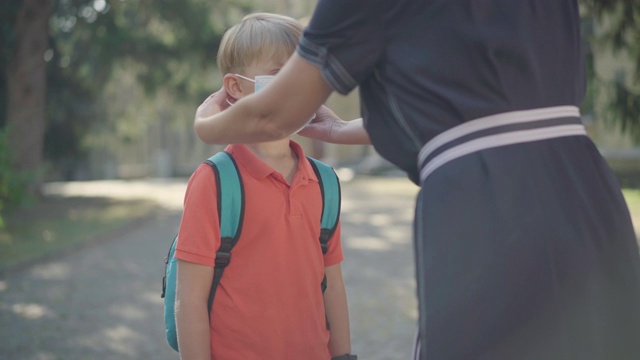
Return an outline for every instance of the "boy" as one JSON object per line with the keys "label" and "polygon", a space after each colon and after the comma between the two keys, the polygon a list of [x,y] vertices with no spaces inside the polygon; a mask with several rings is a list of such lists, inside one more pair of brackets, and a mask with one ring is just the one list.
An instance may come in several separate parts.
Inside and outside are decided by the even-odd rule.
{"label": "boy", "polygon": [[[215,295],[210,318],[207,307],[208,296],[212,281],[215,254],[220,244],[220,235],[217,210],[217,191],[213,172],[208,165],[201,165],[192,175],[185,195],[184,208],[175,255],[178,260],[176,310],[178,341],[181,359],[252,360],[350,358],[350,340],[347,304],[340,264],[343,259],[339,226],[330,240],[327,253],[323,256],[319,243],[320,222],[322,199],[317,178],[299,145],[288,138],[280,141],[245,145],[233,144],[225,149],[234,159],[242,178],[245,195],[245,210],[242,232]],[[275,75],[294,51],[302,31],[301,25],[289,17],[261,13],[247,16],[224,34],[218,54],[218,67],[225,74],[223,84],[229,96],[236,100],[253,93],[256,76]],[[326,273],[327,287],[323,297],[320,283]]]}

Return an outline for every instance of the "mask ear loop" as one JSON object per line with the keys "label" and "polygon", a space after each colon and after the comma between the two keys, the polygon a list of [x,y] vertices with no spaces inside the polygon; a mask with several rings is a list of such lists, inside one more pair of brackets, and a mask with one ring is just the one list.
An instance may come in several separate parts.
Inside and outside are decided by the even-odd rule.
{"label": "mask ear loop", "polygon": [[255,80],[244,76],[239,74],[233,74],[241,78],[251,82],[255,83]]}
{"label": "mask ear loop", "polygon": [[[244,76],[239,74],[234,74],[234,75],[239,77],[245,80],[255,83],[255,80]],[[227,97],[226,101],[230,106],[234,104],[236,100],[235,98],[233,104]]]}

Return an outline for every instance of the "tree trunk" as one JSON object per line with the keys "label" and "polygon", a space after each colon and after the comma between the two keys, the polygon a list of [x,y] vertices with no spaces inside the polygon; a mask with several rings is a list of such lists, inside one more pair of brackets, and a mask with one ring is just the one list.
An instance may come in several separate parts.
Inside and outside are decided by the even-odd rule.
{"label": "tree trunk", "polygon": [[15,26],[15,46],[9,63],[7,76],[8,82],[7,127],[10,150],[15,162],[16,169],[23,171],[36,171],[41,168],[43,161],[44,132],[46,121],[46,64],[43,56],[49,45],[48,37],[51,8],[50,1],[34,0],[23,0],[17,15]]}

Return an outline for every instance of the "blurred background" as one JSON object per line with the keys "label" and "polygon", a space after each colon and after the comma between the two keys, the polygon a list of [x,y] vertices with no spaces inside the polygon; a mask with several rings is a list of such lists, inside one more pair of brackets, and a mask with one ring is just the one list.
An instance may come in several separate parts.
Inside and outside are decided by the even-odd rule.
{"label": "blurred background", "polygon": [[[214,63],[221,34],[245,14],[254,11],[270,11],[286,14],[304,21],[313,12],[314,0],[191,0],[175,1],[123,0],[2,0],[0,16],[0,183],[0,198],[3,203],[18,203],[36,192],[40,183],[48,181],[187,176],[201,160],[217,149],[197,141],[192,130],[192,120],[196,106],[220,85],[220,76]],[[625,184],[637,184],[640,173],[640,50],[639,1],[585,0],[581,2],[586,55],[588,62],[589,90],[582,109],[583,118],[591,135]],[[310,154],[336,165],[356,166],[365,173],[385,165],[369,147],[324,145],[301,140]],[[359,117],[357,91],[346,97],[334,96],[328,104],[345,119]]]}
{"label": "blurred background", "polygon": [[[283,13],[304,21],[313,9],[314,1],[286,0],[241,1],[221,0],[152,1],[148,0],[73,0],[25,1],[3,0],[0,32],[1,66],[0,98],[1,158],[0,183],[18,186],[1,194],[11,202],[22,191],[29,191],[28,182],[126,178],[186,176],[204,159],[217,150],[197,140],[192,129],[193,115],[200,102],[221,86],[221,77],[215,66],[217,49],[223,32],[249,12],[264,11]],[[336,157],[335,162],[355,161],[368,153],[367,149],[359,148],[339,150],[324,149],[322,145],[303,141],[311,155],[325,158]],[[333,104],[334,109],[348,118],[358,117],[357,98],[340,99]]]}
{"label": "blurred background", "polygon": [[[306,23],[316,3],[312,0],[0,0],[0,359],[173,359],[177,356],[164,343],[159,286],[164,264],[162,260],[179,224],[186,179],[201,162],[223,147],[203,144],[192,131],[195,108],[222,83],[215,65],[216,53],[223,32],[249,12],[264,11],[286,14]],[[343,183],[342,213],[345,280],[349,294],[354,350],[364,359],[396,360],[409,357],[416,317],[411,232],[414,199],[417,188],[367,146],[334,146],[296,137],[308,154],[334,165]],[[589,89],[581,109],[584,125],[618,177],[640,235],[640,0],[580,0]],[[327,104],[344,119],[359,118],[359,99],[356,90],[347,96],[332,95]]]}

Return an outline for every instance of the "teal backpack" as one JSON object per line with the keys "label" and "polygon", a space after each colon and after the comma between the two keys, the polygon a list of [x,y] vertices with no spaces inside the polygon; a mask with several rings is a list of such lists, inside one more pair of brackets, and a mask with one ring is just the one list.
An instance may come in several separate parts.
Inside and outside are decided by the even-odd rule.
{"label": "teal backpack", "polygon": [[[241,232],[244,214],[244,193],[242,180],[232,156],[226,152],[219,152],[204,162],[213,169],[218,191],[217,205],[221,235],[221,243],[215,258],[214,274],[208,301],[208,310],[210,315],[216,290],[226,267],[230,263],[232,250],[239,238]],[[340,210],[340,186],[337,176],[331,167],[311,157],[307,157],[319,181],[323,201],[319,242],[323,255],[327,252],[329,240],[335,231],[338,222]],[[167,341],[174,350],[178,351],[174,306],[176,293],[176,276],[177,260],[173,257],[178,239],[176,235],[165,260],[165,273],[163,279],[161,296],[164,300],[164,316]],[[326,275],[321,283],[322,293],[326,288]]]}

